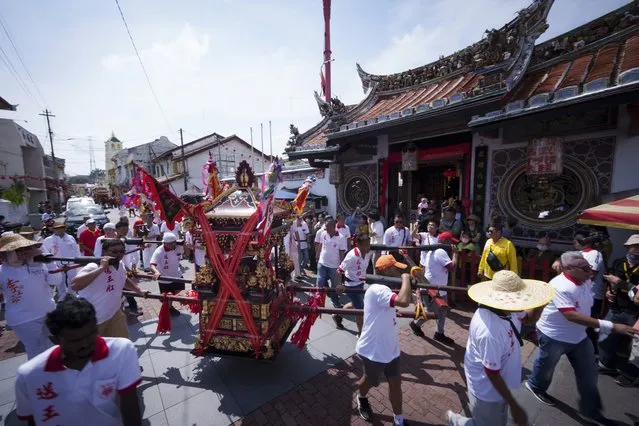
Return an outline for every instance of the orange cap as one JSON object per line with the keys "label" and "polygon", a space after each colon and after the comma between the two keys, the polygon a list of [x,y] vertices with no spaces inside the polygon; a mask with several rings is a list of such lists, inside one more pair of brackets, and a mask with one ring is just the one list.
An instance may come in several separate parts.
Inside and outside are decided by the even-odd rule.
{"label": "orange cap", "polygon": [[385,270],[389,267],[394,266],[400,269],[405,269],[408,267],[406,264],[396,261],[392,255],[382,255],[376,260],[375,268],[379,271]]}

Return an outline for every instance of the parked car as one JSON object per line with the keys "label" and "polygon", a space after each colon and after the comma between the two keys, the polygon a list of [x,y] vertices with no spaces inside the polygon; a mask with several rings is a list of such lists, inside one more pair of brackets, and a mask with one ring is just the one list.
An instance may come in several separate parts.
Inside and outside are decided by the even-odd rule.
{"label": "parked car", "polygon": [[107,223],[109,222],[107,215],[110,211],[106,210],[106,212],[101,206],[94,204],[83,204],[73,204],[70,209],[65,212],[64,215],[66,217],[67,231],[71,235],[75,236],[77,229],[84,221],[84,217],[88,216],[96,221],[97,225],[100,229]]}

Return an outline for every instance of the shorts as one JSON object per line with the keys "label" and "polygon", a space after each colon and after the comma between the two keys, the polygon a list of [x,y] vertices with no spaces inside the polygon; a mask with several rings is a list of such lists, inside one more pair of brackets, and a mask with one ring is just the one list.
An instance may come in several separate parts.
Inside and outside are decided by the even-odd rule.
{"label": "shorts", "polygon": [[98,334],[103,337],[113,337],[128,338],[128,327],[126,318],[122,310],[118,309],[116,313],[109,319],[98,325]]}
{"label": "shorts", "polygon": [[[354,309],[364,309],[364,298],[365,292],[359,293],[346,293],[350,300]],[[364,290],[364,283],[358,285],[352,286],[346,286],[345,288],[349,289],[353,289]]]}
{"label": "shorts", "polygon": [[171,293],[175,295],[181,291],[185,291],[185,283],[171,282],[159,282],[158,284],[160,292],[161,293]]}
{"label": "shorts", "polygon": [[401,376],[400,369],[400,358],[399,356],[388,363],[383,363],[372,361],[365,357],[358,355],[363,364],[364,375],[371,387],[377,387],[380,383],[380,376],[383,372],[387,380]]}

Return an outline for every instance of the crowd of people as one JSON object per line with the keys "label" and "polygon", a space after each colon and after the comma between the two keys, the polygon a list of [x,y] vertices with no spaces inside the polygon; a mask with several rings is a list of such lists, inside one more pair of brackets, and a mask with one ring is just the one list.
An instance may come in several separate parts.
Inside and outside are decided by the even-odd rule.
{"label": "crowd of people", "polygon": [[[378,211],[365,213],[358,209],[348,215],[305,214],[295,217],[283,244],[295,267],[290,277],[297,283],[315,277],[315,286],[334,289],[328,295],[334,307],[364,312],[354,316],[358,331],[356,349],[364,370],[358,385],[357,404],[360,417],[371,422],[375,411],[367,396],[371,387],[379,385],[382,374],[388,379],[394,425],[408,425],[402,414],[400,350],[394,310],[416,303],[437,319],[433,339],[449,346],[455,343],[446,334],[448,292],[441,289],[432,294],[414,290],[416,281],[448,286],[464,252],[477,256],[477,283],[469,288],[469,297],[478,304],[470,325],[464,363],[471,418],[452,412],[446,413],[449,425],[506,425],[509,411],[516,425],[528,424],[527,415],[511,393],[522,385],[520,348],[527,329],[532,331],[539,349],[532,373],[522,383],[542,404],[553,405],[557,402],[548,392],[558,360],[565,354],[575,370],[582,417],[593,424],[606,421],[597,385],[598,374],[615,374],[618,385],[628,387],[639,384],[639,337],[625,338],[639,334],[639,233],[626,240],[627,256],[610,264],[610,242],[599,232],[574,236],[574,250],[561,253],[552,250],[549,236],[542,233],[535,248],[523,251],[515,246],[511,238],[516,222],[495,218],[483,229],[479,216],[465,213],[459,201],[446,202],[437,214],[432,202],[422,199],[416,220],[408,223],[399,211],[388,226]],[[113,393],[120,393],[119,405],[109,395],[103,406],[82,407],[89,416],[93,410],[111,418],[139,418],[139,406],[134,389],[140,374],[129,343],[126,315],[142,315],[134,297],[126,297],[128,309],[123,307],[123,289],[144,297],[149,292],[140,288],[131,275],[139,270],[147,272],[158,282],[158,292],[178,293],[186,287],[170,279],[181,276],[180,260],[190,259],[198,270],[207,263],[206,250],[197,224],[176,222],[172,229],[147,210],[129,226],[128,216],[100,228],[88,216],[75,235],[68,235],[65,221],[46,211],[52,234],[42,239],[31,229],[3,233],[0,239],[0,285],[7,324],[24,344],[29,361],[19,369],[16,388],[18,414],[26,420],[35,415],[66,418],[65,406],[76,392],[65,385],[81,379],[69,370],[84,372],[86,365],[96,366],[79,386],[108,385]],[[522,256],[552,263],[553,278],[549,282],[521,277],[520,265]],[[97,260],[77,269],[62,259],[43,264],[33,260],[41,253],[72,259],[84,254]],[[381,284],[365,285],[368,273],[401,279],[397,290]],[[60,405],[46,405],[33,396],[33,389],[55,395]],[[414,335],[423,337],[424,317],[408,323]],[[344,329],[343,316],[331,315],[337,329]],[[126,363],[114,376],[105,370]],[[617,354],[631,347],[624,358]],[[173,306],[170,314],[180,315]]]}
{"label": "crowd of people", "polygon": [[[580,400],[580,415],[591,424],[606,424],[597,384],[598,374],[613,374],[621,387],[639,385],[639,336],[639,292],[639,234],[631,236],[625,243],[626,257],[610,264],[611,244],[607,234],[598,229],[574,235],[573,251],[552,250],[549,234],[542,232],[535,247],[518,249],[511,239],[517,221],[494,217],[491,224],[482,230],[480,217],[472,214],[465,215],[460,203],[453,201],[444,205],[440,216],[426,199],[421,199],[417,221],[406,226],[402,214],[395,215],[391,226],[375,211],[365,214],[358,209],[348,216],[309,215],[296,217],[286,238],[286,250],[295,263],[294,280],[305,280],[313,270],[317,273],[316,286],[336,289],[328,294],[334,306],[364,310],[364,317],[357,317],[358,339],[357,350],[364,367],[364,375],[359,383],[358,408],[362,419],[371,420],[373,415],[366,394],[384,372],[388,380],[395,425],[407,424],[402,415],[398,341],[387,317],[395,307],[421,301],[427,311],[436,314],[436,330],[433,338],[445,344],[453,343],[445,334],[446,309],[442,309],[433,296],[422,292],[407,302],[397,294],[372,285],[365,289],[366,272],[410,278],[420,273],[432,284],[445,286],[450,283],[450,272],[460,267],[457,255],[463,251],[474,252],[479,258],[476,274],[479,282],[470,288],[469,297],[480,305],[471,322],[464,363],[470,404],[471,419],[449,411],[446,417],[450,425],[507,425],[509,410],[516,424],[527,425],[527,415],[511,394],[522,384],[520,347],[525,330],[533,330],[529,336],[540,347],[532,373],[524,382],[526,389],[543,404],[555,405],[555,399],[547,393],[558,360],[565,354],[574,368]],[[521,279],[521,259],[549,265],[553,278],[546,282],[536,279]],[[370,348],[372,339],[383,341],[393,335],[393,344],[381,344],[388,352]],[[414,335],[424,336],[421,318],[409,323]],[[418,270],[398,261],[398,255],[409,261],[413,257],[419,261]],[[436,246],[415,256],[409,246]],[[341,315],[332,315],[336,328],[344,329]],[[363,291],[346,293],[350,302],[345,305],[341,295],[346,289]],[[439,290],[435,297],[446,300],[447,292]],[[372,250],[371,245],[386,246],[381,250]]]}

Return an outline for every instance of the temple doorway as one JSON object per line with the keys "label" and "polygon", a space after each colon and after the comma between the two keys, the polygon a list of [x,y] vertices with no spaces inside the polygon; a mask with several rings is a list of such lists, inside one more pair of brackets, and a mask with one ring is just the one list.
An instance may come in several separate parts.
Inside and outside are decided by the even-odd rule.
{"label": "temple doorway", "polygon": [[429,200],[435,200],[438,208],[444,200],[453,197],[460,197],[460,180],[457,170],[457,164],[456,160],[442,160],[434,164],[431,162],[420,163],[419,170],[413,173],[413,182],[410,206],[411,210],[417,209],[420,198],[425,197]]}

